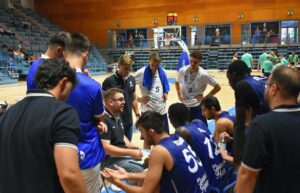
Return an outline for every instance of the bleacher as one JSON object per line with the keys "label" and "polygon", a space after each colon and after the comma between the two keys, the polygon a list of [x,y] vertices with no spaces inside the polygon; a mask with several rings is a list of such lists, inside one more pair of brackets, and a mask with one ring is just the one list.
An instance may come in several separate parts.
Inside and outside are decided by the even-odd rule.
{"label": "bleacher", "polygon": [[[250,47],[242,47],[237,45],[235,46],[222,47],[224,46],[216,47],[205,46],[196,49],[202,50],[203,54],[203,60],[201,66],[206,69],[216,69],[223,70],[227,68],[231,61],[234,51],[238,51],[238,58],[240,59],[243,53],[245,53],[246,48],[249,48],[249,52],[252,54],[255,66],[256,66],[259,57],[262,53],[262,49],[266,49],[269,54],[273,50],[277,51],[278,54],[283,54],[287,58],[291,51],[295,50],[296,54],[300,55],[300,51],[299,46],[281,46],[277,45],[265,47],[264,46]],[[149,55],[151,51],[158,51],[162,57],[162,61],[161,63],[164,68],[168,70],[177,70],[178,62],[182,49],[174,48],[168,49],[145,49],[139,50],[135,49],[131,50],[128,49],[124,50],[118,49],[112,50],[110,49],[105,51],[110,58],[110,62],[112,63],[117,61],[120,56],[125,53],[125,51],[132,53],[135,59],[135,63],[133,67],[133,71],[139,69],[149,63]],[[194,48],[190,49],[191,52]]]}
{"label": "bleacher", "polygon": [[[19,1],[12,1],[15,8],[11,8],[7,9],[1,8],[0,11],[0,25],[4,26],[12,33],[10,34],[0,33],[0,46],[5,44],[10,48],[16,48],[21,45],[24,50],[25,48],[26,55],[39,55],[46,51],[49,38],[53,33],[63,30],[59,26],[55,25],[44,17],[40,16],[30,9],[24,8],[20,5]],[[87,67],[92,75],[97,75],[106,73],[107,69],[106,63],[104,59],[100,54],[98,49],[94,46],[93,46],[90,53]],[[5,84],[11,82],[16,82],[16,78],[12,77],[8,74],[2,72],[7,71],[2,69],[6,69],[9,57],[13,55],[13,53],[8,53],[4,56],[2,53],[0,57],[2,68],[0,76],[0,84]],[[27,76],[30,65],[29,61],[22,59],[15,58],[13,61],[14,71],[15,72],[19,73],[21,77]],[[10,77],[13,81],[9,81]]]}

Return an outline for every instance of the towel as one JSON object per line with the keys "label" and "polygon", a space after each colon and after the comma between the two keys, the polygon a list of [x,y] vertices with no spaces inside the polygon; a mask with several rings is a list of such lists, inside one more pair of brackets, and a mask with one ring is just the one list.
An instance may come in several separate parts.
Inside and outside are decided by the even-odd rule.
{"label": "towel", "polygon": [[[153,76],[152,72],[150,68],[150,64],[148,64],[145,68],[143,80],[143,86],[148,89],[150,90],[152,87],[153,80]],[[164,93],[168,93],[170,90],[170,88],[167,76],[165,72],[161,66],[159,66],[158,71],[159,77],[161,81],[163,88]]]}

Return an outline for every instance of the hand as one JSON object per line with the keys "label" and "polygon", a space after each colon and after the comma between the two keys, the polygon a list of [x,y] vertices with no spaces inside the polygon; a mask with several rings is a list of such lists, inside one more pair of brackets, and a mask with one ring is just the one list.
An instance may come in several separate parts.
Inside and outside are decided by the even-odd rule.
{"label": "hand", "polygon": [[133,159],[137,160],[141,160],[143,156],[143,154],[141,150],[137,149],[132,149],[131,151],[131,155],[133,158]]}
{"label": "hand", "polygon": [[195,97],[198,101],[202,101],[204,99],[203,95],[199,95]]}
{"label": "hand", "polygon": [[111,183],[116,185],[116,184],[119,180],[116,175],[117,174],[115,174],[112,172],[108,170],[107,169],[106,167],[104,171],[101,171],[101,175],[108,181]]}
{"label": "hand", "polygon": [[182,102],[186,99],[180,94],[178,97],[179,101]]}
{"label": "hand", "polygon": [[226,132],[224,132],[220,134],[220,139],[224,138],[225,142],[227,143],[233,140],[233,138]]}
{"label": "hand", "polygon": [[136,116],[136,120],[138,120],[140,117],[141,116],[140,113],[136,113],[135,116]]}
{"label": "hand", "polygon": [[151,99],[147,96],[142,96],[141,99],[140,97],[138,101],[143,104],[147,104],[150,100]]}
{"label": "hand", "polygon": [[106,133],[107,131],[107,125],[103,122],[99,122],[97,126],[98,131],[101,133]]}
{"label": "hand", "polygon": [[105,168],[104,172],[105,171],[110,171],[108,172],[113,173],[116,178],[120,180],[127,180],[129,177],[129,175],[124,168],[120,167],[116,165],[114,165],[115,170],[109,168]]}
{"label": "hand", "polygon": [[164,93],[163,96],[164,101],[166,101],[168,98],[168,94],[166,93]]}

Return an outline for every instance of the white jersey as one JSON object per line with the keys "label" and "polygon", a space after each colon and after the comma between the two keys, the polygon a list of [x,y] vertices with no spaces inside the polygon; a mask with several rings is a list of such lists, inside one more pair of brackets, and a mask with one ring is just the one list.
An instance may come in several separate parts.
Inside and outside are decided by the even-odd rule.
{"label": "white jersey", "polygon": [[216,86],[217,84],[216,80],[209,75],[208,74],[202,67],[199,67],[199,71],[192,74],[188,71],[189,66],[185,67],[181,68],[178,74],[176,81],[180,83],[181,85],[181,89],[182,95],[184,98],[183,103],[188,107],[195,107],[200,105],[201,101],[197,101],[199,100],[195,96],[202,95],[207,87],[208,84],[212,86]]}
{"label": "white jersey", "polygon": [[144,112],[152,110],[158,112],[163,115],[164,114],[166,114],[166,102],[164,99],[163,94],[163,88],[159,75],[158,71],[154,74],[152,87],[151,90],[149,90],[143,86],[143,80],[145,68],[144,66],[143,68],[139,69],[134,76],[136,80],[136,84],[139,85],[141,92],[142,96],[148,96],[150,99],[148,103],[146,104],[141,104],[141,112],[144,113]]}

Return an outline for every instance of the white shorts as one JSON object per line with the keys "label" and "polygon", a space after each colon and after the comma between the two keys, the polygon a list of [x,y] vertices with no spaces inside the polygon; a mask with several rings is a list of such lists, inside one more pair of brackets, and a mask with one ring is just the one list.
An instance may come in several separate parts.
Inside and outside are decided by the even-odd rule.
{"label": "white shorts", "polygon": [[88,191],[88,193],[99,193],[102,185],[102,183],[100,171],[101,167],[100,166],[100,162],[99,164],[92,168],[87,169],[83,170],[81,170],[81,173],[85,184]]}

